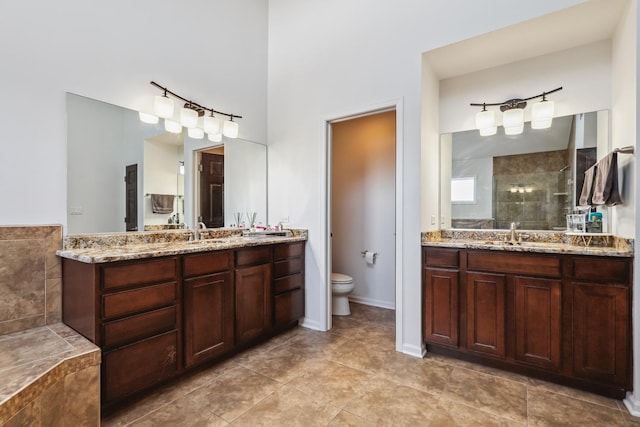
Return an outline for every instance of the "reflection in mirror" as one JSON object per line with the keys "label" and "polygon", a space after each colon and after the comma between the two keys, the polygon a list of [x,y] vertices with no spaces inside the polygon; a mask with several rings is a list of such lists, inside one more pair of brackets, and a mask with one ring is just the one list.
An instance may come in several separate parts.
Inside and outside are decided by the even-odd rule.
{"label": "reflection in mirror", "polygon": [[[187,135],[166,133],[161,122],[155,125],[140,122],[138,112],[73,94],[66,94],[67,110],[67,234],[134,231],[157,228],[193,227],[199,217],[198,169],[199,151],[209,147],[213,143],[190,139]],[[224,139],[224,162],[224,225],[231,225],[234,210],[255,210],[263,220],[267,217],[266,186],[266,146],[238,139]],[[159,201],[151,195],[174,196],[164,200],[154,209],[154,203]]]}
{"label": "reflection in mirror", "polygon": [[[513,221],[520,229],[566,231],[566,215],[573,212],[576,207],[576,194],[581,192],[584,171],[609,152],[608,131],[608,111],[602,111],[555,118],[551,128],[542,130],[531,130],[529,122],[525,126],[525,130],[521,135],[507,136],[503,133],[481,138],[477,130],[441,135],[441,196],[442,228],[508,229]],[[598,208],[603,214],[605,232],[607,227],[606,208]]]}

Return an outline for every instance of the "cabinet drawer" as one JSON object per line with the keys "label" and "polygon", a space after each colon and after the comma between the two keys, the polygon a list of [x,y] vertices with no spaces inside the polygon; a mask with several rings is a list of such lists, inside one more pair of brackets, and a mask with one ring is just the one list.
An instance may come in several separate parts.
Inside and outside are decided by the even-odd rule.
{"label": "cabinet drawer", "polygon": [[448,267],[455,268],[459,267],[459,259],[460,249],[447,249],[441,248],[423,247],[423,264],[427,266],[444,267]]}
{"label": "cabinet drawer", "polygon": [[216,273],[230,270],[232,266],[232,251],[225,251],[223,252],[209,252],[200,254],[186,255],[183,258],[183,275],[186,277],[190,277]]}
{"label": "cabinet drawer", "polygon": [[178,332],[174,330],[110,352],[105,352],[103,364],[103,392],[107,402],[112,402],[149,387],[165,379],[172,377],[177,371]]}
{"label": "cabinet drawer", "polygon": [[477,251],[469,251],[467,254],[467,269],[475,271],[485,271],[489,272],[522,274],[558,278],[561,276],[561,261],[559,256],[549,256],[530,254],[500,253],[496,253]]}
{"label": "cabinet drawer", "polygon": [[176,327],[176,307],[173,306],[107,323],[103,327],[104,334],[103,337],[104,346],[108,348],[122,345],[151,336],[177,328]]}
{"label": "cabinet drawer", "polygon": [[587,257],[573,257],[571,261],[570,273],[573,278],[585,280],[591,282],[597,282],[627,284],[630,282],[630,261],[626,258],[609,258]]}
{"label": "cabinet drawer", "polygon": [[263,247],[258,247],[254,248],[237,250],[236,253],[236,266],[240,266],[260,264],[267,263],[271,261],[271,249],[268,245]]}
{"label": "cabinet drawer", "polygon": [[303,284],[303,278],[302,274],[298,273],[299,274],[294,274],[274,280],[274,294],[278,294],[289,291],[295,289],[301,288]]}
{"label": "cabinet drawer", "polygon": [[274,321],[276,326],[288,324],[299,319],[304,316],[304,294],[302,289],[298,289],[276,296],[275,299],[275,310]]}
{"label": "cabinet drawer", "polygon": [[297,243],[285,244],[278,245],[274,247],[274,260],[280,260],[293,257],[300,257],[304,252],[304,242]]}
{"label": "cabinet drawer", "polygon": [[103,283],[103,289],[112,289],[140,284],[172,281],[176,280],[176,258],[165,258],[163,259],[147,260],[135,263],[120,265],[111,265],[102,267]]}
{"label": "cabinet drawer", "polygon": [[294,258],[282,261],[274,262],[274,267],[273,274],[275,278],[276,278],[292,274],[299,273],[302,271],[302,258]]}
{"label": "cabinet drawer", "polygon": [[103,318],[109,318],[161,307],[166,305],[175,304],[177,297],[177,286],[176,282],[171,282],[157,285],[147,286],[142,288],[110,294],[103,296]]}

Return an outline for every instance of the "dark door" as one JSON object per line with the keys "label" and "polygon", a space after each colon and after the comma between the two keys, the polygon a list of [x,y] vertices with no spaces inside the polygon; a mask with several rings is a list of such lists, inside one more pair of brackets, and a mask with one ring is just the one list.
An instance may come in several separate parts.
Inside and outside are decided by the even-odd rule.
{"label": "dark door", "polygon": [[127,165],[125,171],[125,204],[126,210],[125,215],[126,231],[137,231],[138,229],[137,222],[138,224],[138,218],[137,214],[138,210],[137,193],[137,164]]}
{"label": "dark door", "polygon": [[224,156],[217,154],[202,153],[202,165],[200,186],[201,190],[200,212],[201,220],[208,228],[216,228],[224,226]]}
{"label": "dark door", "polygon": [[235,296],[236,336],[237,345],[249,341],[262,335],[269,330],[272,321],[271,284],[271,275],[270,264],[263,264],[250,267],[246,267],[235,270]]}
{"label": "dark door", "polygon": [[426,341],[446,344],[458,347],[458,311],[459,275],[458,271],[439,269],[425,268],[423,271],[423,296],[424,300],[423,313],[423,329]]}
{"label": "dark door", "polygon": [[504,358],[506,354],[505,341],[505,301],[506,279],[504,274],[474,273],[467,273],[467,347],[471,350]]}

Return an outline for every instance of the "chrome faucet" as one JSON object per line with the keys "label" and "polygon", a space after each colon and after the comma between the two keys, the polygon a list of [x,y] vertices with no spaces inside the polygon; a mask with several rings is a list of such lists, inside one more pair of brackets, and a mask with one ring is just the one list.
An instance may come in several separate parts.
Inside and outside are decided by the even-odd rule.
{"label": "chrome faucet", "polygon": [[510,242],[513,243],[517,243],[517,233],[516,229],[517,226],[515,222],[512,222],[510,225]]}
{"label": "chrome faucet", "polygon": [[196,226],[193,232],[194,239],[197,240],[201,240],[201,231],[207,230],[207,229],[206,225],[202,222],[199,222]]}

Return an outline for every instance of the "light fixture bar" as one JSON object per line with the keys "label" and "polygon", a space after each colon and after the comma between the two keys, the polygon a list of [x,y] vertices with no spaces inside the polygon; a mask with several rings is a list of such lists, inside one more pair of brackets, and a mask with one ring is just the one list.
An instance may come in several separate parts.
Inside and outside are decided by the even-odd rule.
{"label": "light fixture bar", "polygon": [[[197,111],[200,110],[205,110],[217,114],[229,117],[230,119],[237,118],[242,118],[242,116],[223,112],[210,108],[201,105],[189,99],[183,97],[179,95],[160,85],[153,81],[149,82],[154,86],[164,91],[165,95],[168,94],[185,102],[186,103],[190,104],[191,108]],[[546,94],[551,93],[550,91]]]}
{"label": "light fixture bar", "polygon": [[[512,99],[497,103],[470,103],[471,106],[477,106],[485,108],[487,106],[498,106],[503,107],[504,105],[507,109],[518,108],[524,108],[526,105],[526,101],[538,98],[543,98],[550,94],[557,92],[563,89],[563,87],[558,87],[558,88],[533,96],[527,98],[519,99]],[[525,106],[520,106],[521,102],[525,102]]]}

